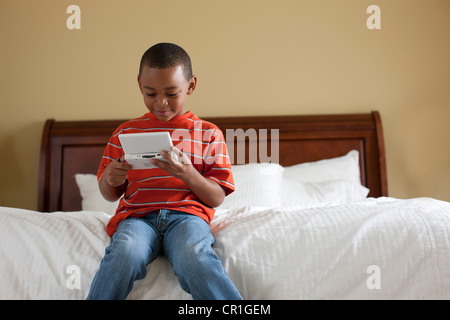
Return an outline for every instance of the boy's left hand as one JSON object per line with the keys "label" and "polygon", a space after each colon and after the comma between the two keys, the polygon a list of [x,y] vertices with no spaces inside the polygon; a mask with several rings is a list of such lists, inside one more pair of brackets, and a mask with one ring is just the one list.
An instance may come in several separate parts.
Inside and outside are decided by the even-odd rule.
{"label": "boy's left hand", "polygon": [[166,151],[162,151],[161,153],[163,157],[168,163],[155,159],[151,160],[154,165],[167,172],[173,176],[183,181],[187,186],[199,199],[202,202],[208,206],[213,207],[219,206],[223,201],[225,197],[225,190],[215,181],[204,177],[193,166],[188,155],[183,153],[178,149],[172,146],[171,155]]}
{"label": "boy's left hand", "polygon": [[167,162],[162,161],[157,159],[151,159],[152,163],[159,168],[167,172],[173,176],[183,180],[183,177],[187,174],[193,169],[194,169],[190,160],[188,156],[175,147],[172,147],[171,153],[164,150],[160,153]]}

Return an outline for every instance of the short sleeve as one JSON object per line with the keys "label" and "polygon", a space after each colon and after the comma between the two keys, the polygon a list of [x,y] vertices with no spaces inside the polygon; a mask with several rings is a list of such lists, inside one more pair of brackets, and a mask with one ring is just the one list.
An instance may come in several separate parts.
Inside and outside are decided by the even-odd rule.
{"label": "short sleeve", "polygon": [[216,129],[210,131],[208,148],[204,157],[204,165],[203,176],[217,182],[224,190],[226,195],[232,193],[235,189],[230,160],[223,134],[217,127]]}
{"label": "short sleeve", "polygon": [[107,144],[103,155],[100,163],[97,175],[97,179],[99,182],[101,178],[105,169],[113,160],[118,159],[123,156],[123,151],[118,137],[118,133],[120,128],[117,128],[111,137]]}

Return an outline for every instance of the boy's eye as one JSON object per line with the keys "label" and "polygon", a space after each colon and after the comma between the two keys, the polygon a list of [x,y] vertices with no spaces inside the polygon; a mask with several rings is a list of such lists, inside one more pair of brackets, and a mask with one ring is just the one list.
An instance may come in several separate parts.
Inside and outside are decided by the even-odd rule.
{"label": "boy's eye", "polygon": [[[168,98],[169,97],[173,97],[177,96],[179,92],[175,92],[177,93],[168,93],[166,94]],[[145,94],[149,97],[155,97],[158,95],[155,93],[147,93]]]}

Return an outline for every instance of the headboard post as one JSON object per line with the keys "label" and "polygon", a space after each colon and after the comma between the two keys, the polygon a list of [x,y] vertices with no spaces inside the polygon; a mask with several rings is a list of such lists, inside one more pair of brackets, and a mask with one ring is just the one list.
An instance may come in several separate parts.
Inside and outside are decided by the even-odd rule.
{"label": "headboard post", "polygon": [[385,148],[384,137],[381,118],[379,111],[372,111],[372,115],[373,115],[376,128],[379,156],[379,171],[381,187],[381,196],[388,196],[387,168],[386,161]]}
{"label": "headboard post", "polygon": [[50,176],[49,172],[50,162],[50,134],[51,128],[56,121],[53,119],[49,119],[45,122],[41,141],[40,156],[39,170],[38,181],[38,211],[44,211],[48,207],[49,183]]}

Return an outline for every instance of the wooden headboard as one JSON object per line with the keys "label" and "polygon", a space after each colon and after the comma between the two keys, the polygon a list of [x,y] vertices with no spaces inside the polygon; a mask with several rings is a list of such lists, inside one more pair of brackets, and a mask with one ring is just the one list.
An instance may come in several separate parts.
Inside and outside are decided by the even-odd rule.
{"label": "wooden headboard", "polygon": [[[370,189],[369,197],[388,196],[384,142],[380,114],[375,111],[366,114],[308,115],[240,117],[225,117],[203,118],[216,124],[226,136],[227,130],[234,133],[241,128],[248,138],[240,139],[227,139],[227,143],[233,140],[234,149],[229,152],[234,154],[233,164],[237,163],[238,149],[243,143],[248,154],[249,146],[255,143],[251,133],[256,133],[258,140],[261,132],[267,132],[268,152],[270,156],[271,144],[270,139],[276,131],[271,131],[278,128],[279,154],[279,163],[284,166],[341,156],[353,149],[358,150],[360,155],[361,183]],[[112,133],[124,120],[76,121],[56,121],[50,118],[44,125],[40,155],[38,210],[43,212],[62,211],[81,211],[81,198],[74,177],[76,173],[96,173],[106,144]],[[252,160],[246,155],[245,162]]]}

